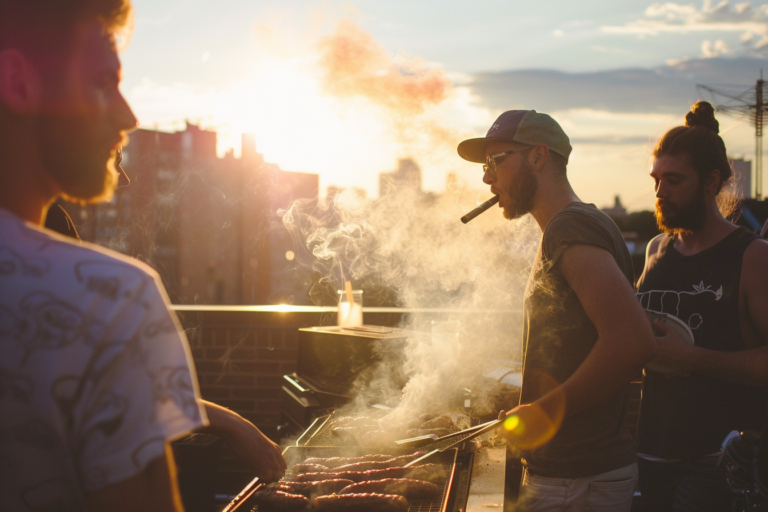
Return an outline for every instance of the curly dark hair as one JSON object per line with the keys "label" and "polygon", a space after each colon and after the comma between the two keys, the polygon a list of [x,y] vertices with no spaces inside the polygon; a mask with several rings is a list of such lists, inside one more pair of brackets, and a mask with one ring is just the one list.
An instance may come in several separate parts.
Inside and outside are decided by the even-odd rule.
{"label": "curly dark hair", "polygon": [[714,115],[714,107],[706,101],[698,101],[685,116],[685,126],[679,126],[671,129],[659,140],[652,154],[656,157],[667,155],[687,155],[702,182],[706,180],[714,170],[718,170],[720,174],[719,193],[723,186],[733,174],[724,143],[719,135],[719,124]]}

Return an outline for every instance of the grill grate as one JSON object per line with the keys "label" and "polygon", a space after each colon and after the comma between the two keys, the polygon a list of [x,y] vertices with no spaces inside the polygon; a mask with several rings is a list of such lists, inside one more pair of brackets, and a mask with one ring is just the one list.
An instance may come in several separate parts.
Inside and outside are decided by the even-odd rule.
{"label": "grill grate", "polygon": [[304,445],[310,447],[324,447],[345,448],[349,447],[349,440],[343,437],[334,434],[331,427],[331,420],[332,416],[329,416],[309,438]]}
{"label": "grill grate", "polygon": [[[332,421],[335,415],[331,414],[318,421],[317,427],[307,440],[300,439],[300,446],[319,447],[349,448],[351,443],[353,445],[356,443],[348,437],[335,434],[333,432]],[[418,448],[426,451],[430,451],[438,448],[443,449],[470,437],[472,432],[460,436],[456,436],[442,441],[437,441],[424,445]],[[454,424],[450,430],[454,432],[469,427],[469,417],[462,413],[457,413],[451,413]]]}
{"label": "grill grate", "polygon": [[429,500],[409,500],[409,512],[441,512],[446,496],[447,486],[448,488],[448,482],[446,481],[439,496]]}
{"label": "grill grate", "polygon": [[[450,491],[452,481],[456,476],[451,474],[454,470],[455,455],[455,451],[438,455],[433,462],[441,465],[449,476],[443,484],[439,495],[431,499],[410,499],[408,512],[440,512],[444,510],[444,506],[448,498]],[[292,465],[314,456],[329,456],[350,455],[344,451],[349,450],[349,446],[343,447],[337,447],[324,446],[320,447],[305,447],[289,448],[284,454],[289,465]],[[319,433],[323,430],[321,426]],[[338,437],[331,434],[332,437]],[[290,449],[291,453],[287,453]],[[447,463],[449,459],[451,462]]]}
{"label": "grill grate", "polygon": [[435,441],[419,448],[424,451],[431,451],[437,449],[443,450],[453,445],[457,445],[466,439],[470,438],[473,434],[473,432],[468,432],[468,433],[442,440]]}

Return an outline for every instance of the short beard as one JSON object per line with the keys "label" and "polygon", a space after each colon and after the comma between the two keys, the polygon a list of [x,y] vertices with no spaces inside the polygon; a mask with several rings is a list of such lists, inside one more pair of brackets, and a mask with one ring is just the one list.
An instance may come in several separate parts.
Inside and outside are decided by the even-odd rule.
{"label": "short beard", "polygon": [[655,216],[659,230],[666,234],[674,235],[680,233],[689,233],[697,231],[703,228],[705,222],[706,212],[706,203],[704,197],[704,189],[703,184],[700,184],[694,197],[687,204],[680,206],[667,204],[667,213],[665,214],[657,199],[656,203]]}
{"label": "short beard", "polygon": [[115,155],[108,159],[103,151],[104,145],[93,147],[94,138],[76,129],[81,125],[76,116],[44,115],[40,120],[37,133],[42,162],[50,175],[59,187],[63,198],[69,201],[84,204],[111,200],[118,181],[118,174],[113,164]]}
{"label": "short beard", "polygon": [[538,184],[534,167],[525,160],[523,160],[520,176],[516,183],[513,183],[509,190],[505,191],[511,199],[511,204],[504,207],[503,212],[504,217],[509,220],[513,220],[521,217],[526,214],[530,213],[533,208],[534,198],[538,188]]}

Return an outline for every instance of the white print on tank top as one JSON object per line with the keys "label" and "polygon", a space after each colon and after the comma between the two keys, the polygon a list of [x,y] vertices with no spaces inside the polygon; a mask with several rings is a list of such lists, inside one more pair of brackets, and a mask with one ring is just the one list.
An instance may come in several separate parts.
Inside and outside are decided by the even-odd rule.
{"label": "white print on tank top", "polygon": [[685,304],[691,300],[705,298],[709,294],[714,301],[718,301],[722,298],[723,292],[722,284],[717,290],[713,290],[711,285],[705,286],[703,280],[697,285],[693,285],[693,291],[653,290],[637,294],[643,308],[648,311],[673,315],[679,318],[689,326],[693,330],[699,329],[703,322],[703,318],[701,314],[697,312],[692,313],[686,318],[681,318],[680,313],[680,306]]}

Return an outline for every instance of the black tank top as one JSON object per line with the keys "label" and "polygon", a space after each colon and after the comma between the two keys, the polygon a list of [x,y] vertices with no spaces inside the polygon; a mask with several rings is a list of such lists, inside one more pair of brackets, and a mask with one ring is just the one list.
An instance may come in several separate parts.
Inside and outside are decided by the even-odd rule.
{"label": "black tank top", "polygon": [[[691,256],[683,256],[673,247],[674,236],[665,236],[660,243],[659,251],[652,257],[638,283],[638,296],[644,309],[674,315],[687,323],[693,333],[696,346],[719,351],[738,351],[746,348],[741,332],[739,309],[739,287],[743,256],[748,245],[759,236],[739,227],[715,245]],[[732,383],[701,375],[666,375],[645,369],[638,432],[638,453],[664,458],[686,459],[718,452],[725,437],[731,430],[760,429],[767,423],[763,388]]]}

